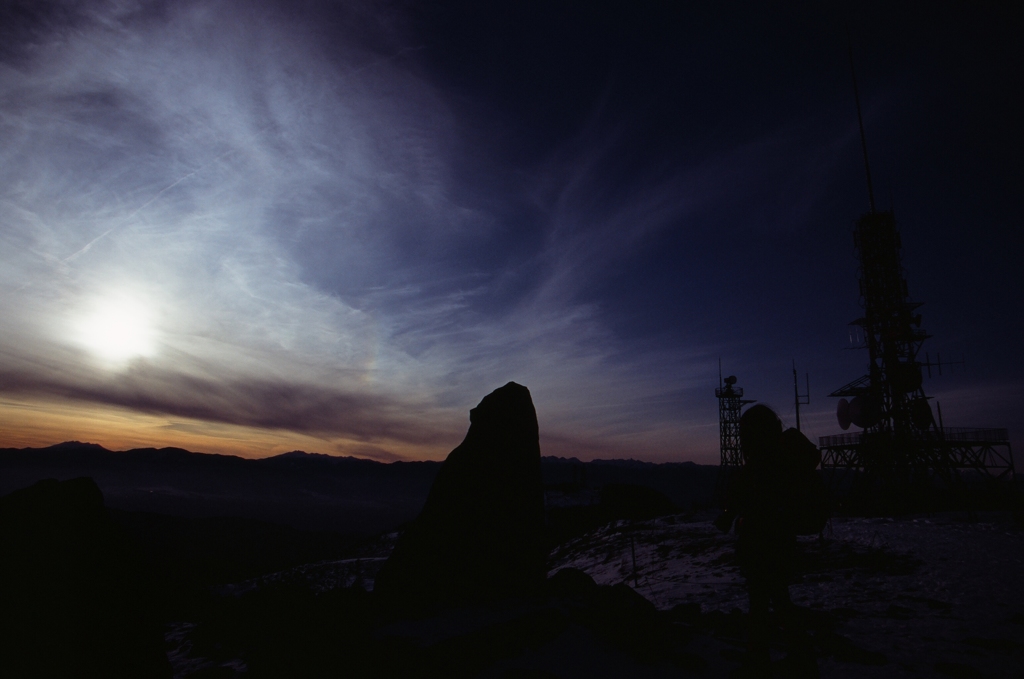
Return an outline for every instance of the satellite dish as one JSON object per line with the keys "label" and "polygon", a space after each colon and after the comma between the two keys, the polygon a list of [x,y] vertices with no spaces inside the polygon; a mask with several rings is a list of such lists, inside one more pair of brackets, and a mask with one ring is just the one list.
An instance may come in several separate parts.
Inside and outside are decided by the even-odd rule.
{"label": "satellite dish", "polygon": [[880,418],[880,414],[878,406],[875,400],[871,396],[861,395],[853,398],[849,405],[849,412],[851,423],[858,427],[867,429],[877,423]]}
{"label": "satellite dish", "polygon": [[849,404],[849,414],[851,423],[859,427],[864,427],[861,413],[861,409],[863,404],[863,399],[859,396],[852,398]]}
{"label": "satellite dish", "polygon": [[737,382],[737,378],[734,376],[729,376],[724,379],[724,383],[727,385],[731,386],[733,385]]}
{"label": "satellite dish", "polygon": [[851,424],[850,411],[850,404],[845,398],[841,398],[838,403],[837,410],[837,418],[839,425],[844,431],[849,429]]}

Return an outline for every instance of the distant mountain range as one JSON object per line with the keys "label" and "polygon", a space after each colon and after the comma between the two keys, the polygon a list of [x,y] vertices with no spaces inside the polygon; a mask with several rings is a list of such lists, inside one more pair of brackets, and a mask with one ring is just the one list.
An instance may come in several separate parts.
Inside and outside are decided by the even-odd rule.
{"label": "distant mountain range", "polygon": [[[383,463],[364,459],[295,452],[259,459],[192,452],[176,448],[147,448],[116,452],[98,445],[72,441],[40,449],[0,449],[0,496],[45,478],[63,480],[83,476],[92,477],[103,493],[107,508],[184,517],[238,517],[282,524],[305,530],[329,531],[353,537],[367,537],[391,530],[414,518],[422,507],[441,462],[425,461]],[[542,472],[546,486],[563,490],[598,489],[609,483],[641,485],[660,491],[681,509],[710,504],[717,467],[683,463],[656,464],[629,460],[601,460],[585,463],[572,459],[546,457],[542,459]]]}
{"label": "distant mountain range", "polygon": [[399,462],[388,464],[348,457],[336,457],[295,452],[262,459],[248,459],[232,456],[197,453],[175,448],[143,449],[115,452],[94,444],[69,442],[41,449],[0,449],[0,495],[45,478],[67,479],[82,476],[92,477],[102,491],[108,508],[187,517],[243,517],[283,524],[307,530],[327,530],[352,536],[370,536],[413,519],[420,509],[440,464],[436,462]]}

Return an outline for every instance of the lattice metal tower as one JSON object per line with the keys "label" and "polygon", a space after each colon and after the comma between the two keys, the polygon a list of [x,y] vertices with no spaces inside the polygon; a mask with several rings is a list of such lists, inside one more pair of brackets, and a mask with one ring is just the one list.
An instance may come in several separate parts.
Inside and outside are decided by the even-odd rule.
{"label": "lattice metal tower", "polygon": [[720,371],[720,386],[714,392],[719,401],[721,463],[716,483],[715,494],[717,502],[723,507],[726,499],[726,490],[733,476],[743,466],[739,425],[743,406],[756,401],[743,399],[743,389],[735,386],[737,380],[735,376],[729,376],[722,380]]}
{"label": "lattice metal tower", "polygon": [[721,467],[739,467],[743,465],[743,460],[740,446],[739,423],[743,406],[755,402],[754,400],[743,400],[743,389],[735,386],[737,380],[735,376],[729,376],[724,379],[724,384],[714,391],[719,401],[720,429]]}
{"label": "lattice metal tower", "polygon": [[922,384],[922,367],[931,368],[934,364],[920,361],[920,349],[929,335],[921,329],[921,314],[914,313],[922,304],[910,301],[901,263],[901,240],[892,211],[876,211],[855,76],[854,86],[868,188],[870,211],[857,221],[854,231],[854,244],[858,254],[860,301],[865,314],[851,324],[861,327],[869,357],[867,374],[829,394],[841,398],[836,414],[843,430],[852,424],[864,428],[862,433],[822,437],[823,467],[860,469],[872,473],[884,482],[900,484],[935,473],[952,483],[958,470],[970,469],[1001,477],[1014,475],[1008,432],[1004,429],[943,428],[936,423]]}
{"label": "lattice metal tower", "polygon": [[856,398],[855,415],[868,432],[889,434],[897,438],[918,438],[936,427],[922,384],[921,364],[917,359],[922,345],[929,335],[921,329],[921,315],[913,312],[922,305],[909,300],[900,257],[901,242],[892,211],[877,212],[873,211],[859,218],[853,234],[860,266],[859,286],[864,316],[851,323],[862,328],[869,357],[868,374],[833,392],[830,396]]}
{"label": "lattice metal tower", "polygon": [[867,374],[829,394],[842,399],[836,413],[844,430],[852,424],[863,428],[863,432],[822,437],[819,441],[823,454],[823,467],[857,469],[871,473],[884,483],[897,486],[935,474],[952,484],[959,470],[972,470],[992,476],[1012,478],[1015,472],[1007,429],[943,428],[936,423],[922,384],[922,367],[931,368],[935,363],[920,360],[920,348],[929,335],[921,329],[921,314],[914,313],[922,304],[910,301],[900,259],[901,242],[892,211],[873,211],[859,218],[853,235],[860,266],[860,293],[864,316],[851,323],[862,328],[869,359]]}

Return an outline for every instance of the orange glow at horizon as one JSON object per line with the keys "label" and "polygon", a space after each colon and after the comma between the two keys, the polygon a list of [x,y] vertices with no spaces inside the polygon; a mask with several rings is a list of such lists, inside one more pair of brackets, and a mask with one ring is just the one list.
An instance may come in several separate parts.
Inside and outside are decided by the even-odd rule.
{"label": "orange glow at horizon", "polygon": [[4,398],[0,402],[0,447],[20,448],[27,447],[38,448],[72,440],[98,444],[110,450],[175,447],[195,452],[222,454],[250,458],[262,458],[297,450],[335,455],[348,455],[386,461],[402,459],[415,460],[443,459],[450,451],[398,442],[375,444],[338,437],[322,437],[283,430],[274,430],[137,412],[116,407],[82,403]]}
{"label": "orange glow at horizon", "polygon": [[[463,439],[469,424],[467,415],[463,424],[453,421],[448,440],[442,443],[418,444],[395,440],[369,442],[330,434],[321,436],[281,429],[269,429],[142,412],[107,405],[74,401],[49,401],[40,399],[0,397],[0,448],[42,448],[68,441],[98,444],[111,451],[172,447],[199,453],[231,455],[252,459],[269,457],[296,450],[340,456],[351,456],[387,462],[402,460],[443,460]],[[650,454],[659,450],[671,450],[680,444],[670,439],[671,432],[655,431],[623,438],[580,437],[541,430],[541,455],[589,460],[597,459],[640,459],[652,462],[677,462],[688,460],[703,464],[714,464],[717,460],[710,454]]]}

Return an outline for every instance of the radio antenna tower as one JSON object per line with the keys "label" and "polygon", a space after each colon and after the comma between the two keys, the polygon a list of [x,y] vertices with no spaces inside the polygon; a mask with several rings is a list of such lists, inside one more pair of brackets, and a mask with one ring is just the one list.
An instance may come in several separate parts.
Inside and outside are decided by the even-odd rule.
{"label": "radio antenna tower", "polygon": [[721,362],[719,360],[719,371],[720,385],[714,392],[719,401],[721,462],[716,488],[716,494],[720,500],[730,477],[743,466],[743,459],[740,444],[739,423],[743,406],[757,401],[743,399],[743,389],[736,386],[737,379],[734,375],[722,379]]}
{"label": "radio antenna tower", "polygon": [[854,245],[858,255],[860,300],[864,315],[851,323],[861,328],[868,353],[868,373],[829,394],[839,398],[837,416],[841,428],[847,430],[852,423],[864,431],[819,438],[823,456],[823,468],[860,470],[887,488],[898,489],[914,479],[925,479],[935,475],[952,485],[965,469],[1000,478],[1013,478],[1014,468],[1007,429],[945,428],[936,423],[922,384],[922,366],[930,370],[942,362],[920,361],[921,346],[930,336],[921,328],[922,318],[916,311],[922,304],[910,300],[901,262],[901,241],[892,210],[876,211],[851,43],[849,55],[867,182],[870,211],[859,218],[854,229]]}

